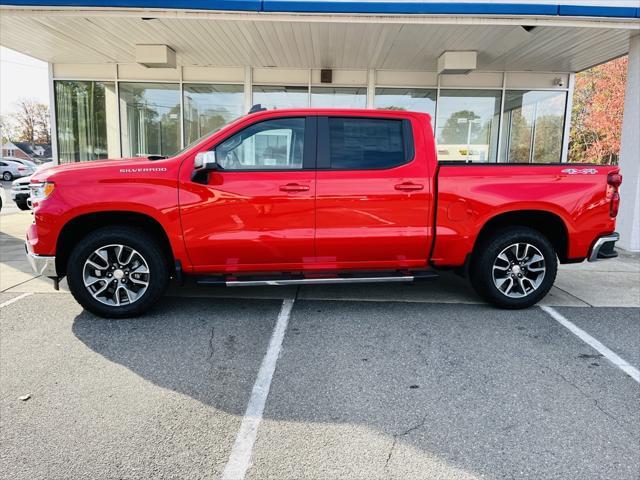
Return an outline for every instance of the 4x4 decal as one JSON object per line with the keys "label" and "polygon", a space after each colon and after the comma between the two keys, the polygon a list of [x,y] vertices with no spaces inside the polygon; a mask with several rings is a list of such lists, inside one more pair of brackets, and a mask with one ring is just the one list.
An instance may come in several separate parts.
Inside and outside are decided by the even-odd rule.
{"label": "4x4 decal", "polygon": [[565,169],[560,173],[565,173],[570,175],[583,174],[587,174],[591,175],[599,173],[598,172],[598,170],[594,168],[582,168],[578,169],[574,168],[567,168],[569,169]]}

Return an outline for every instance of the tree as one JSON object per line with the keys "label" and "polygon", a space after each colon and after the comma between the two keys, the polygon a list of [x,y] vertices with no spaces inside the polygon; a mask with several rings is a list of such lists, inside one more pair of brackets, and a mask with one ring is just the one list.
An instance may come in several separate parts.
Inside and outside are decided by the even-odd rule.
{"label": "tree", "polygon": [[441,142],[445,144],[466,144],[469,136],[471,136],[472,144],[478,135],[477,128],[473,128],[473,123],[482,117],[480,117],[472,111],[466,110],[453,113],[446,121],[441,131]]}
{"label": "tree", "polygon": [[38,143],[49,144],[51,141],[49,115],[49,110],[48,106],[31,99],[26,99],[22,98],[17,103],[18,110],[10,116],[15,125],[16,131],[14,140],[29,142],[33,146]]}
{"label": "tree", "polygon": [[569,158],[572,162],[589,162],[609,164],[617,164],[619,155],[627,71],[627,57],[623,57],[580,73],[576,77],[576,81],[572,111]]}
{"label": "tree", "polygon": [[2,144],[6,144],[13,139],[17,139],[18,133],[15,123],[11,117],[6,115],[2,115],[4,116],[0,116],[0,140]]}

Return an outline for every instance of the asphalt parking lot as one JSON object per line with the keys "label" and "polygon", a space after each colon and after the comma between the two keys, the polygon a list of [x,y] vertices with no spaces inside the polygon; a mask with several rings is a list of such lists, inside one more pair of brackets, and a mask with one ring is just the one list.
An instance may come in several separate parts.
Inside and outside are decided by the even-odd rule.
{"label": "asphalt parking lot", "polygon": [[[119,478],[378,479],[640,479],[640,383],[540,307],[516,312],[497,310],[479,302],[461,279],[447,274],[437,281],[413,285],[242,289],[175,287],[153,311],[140,319],[108,321],[84,312],[64,289],[55,293],[47,281],[32,276],[22,258],[21,233],[30,220],[27,212],[0,215],[0,477],[15,479]],[[640,258],[629,254],[610,262],[562,267],[557,286],[543,303],[637,369],[640,365]]]}

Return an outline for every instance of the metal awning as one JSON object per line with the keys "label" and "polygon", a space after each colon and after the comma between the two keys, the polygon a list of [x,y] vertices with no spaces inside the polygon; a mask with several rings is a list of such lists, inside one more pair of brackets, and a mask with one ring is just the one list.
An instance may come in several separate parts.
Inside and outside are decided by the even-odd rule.
{"label": "metal awning", "polygon": [[[183,9],[138,8],[145,4],[159,6],[175,0],[6,0],[22,6],[1,5],[0,41],[2,45],[52,63],[135,63],[135,44],[164,44],[176,51],[178,65],[221,66],[254,66],[258,67],[435,70],[438,56],[446,50],[478,50],[478,71],[578,71],[628,53],[629,37],[640,30],[640,20],[636,18],[638,0],[607,1],[599,18],[565,16],[569,6],[543,0],[536,4],[512,1],[508,3],[410,1],[400,2],[363,1],[225,0],[206,1],[207,6],[218,10],[196,10],[199,0],[176,0]],[[380,9],[399,9],[410,6],[416,10],[466,7],[465,15],[421,14],[373,14],[369,10]],[[471,14],[484,5],[494,5],[480,16]],[[326,13],[333,8],[341,12],[358,7],[358,13]],[[87,7],[83,5],[109,5],[115,3],[131,7]],[[82,4],[74,8],[56,6],[65,3]],[[270,12],[277,7],[287,12]],[[499,7],[500,13],[487,13]],[[309,12],[323,8],[325,13]]]}
{"label": "metal awning", "polygon": [[480,15],[534,15],[570,17],[580,16],[624,18],[640,18],[640,3],[636,0],[592,0],[588,2],[577,0],[491,0],[487,1],[469,0],[338,0],[5,0],[5,4],[13,5],[46,7],[55,6],[190,9],[225,11],[315,13],[376,14]]}

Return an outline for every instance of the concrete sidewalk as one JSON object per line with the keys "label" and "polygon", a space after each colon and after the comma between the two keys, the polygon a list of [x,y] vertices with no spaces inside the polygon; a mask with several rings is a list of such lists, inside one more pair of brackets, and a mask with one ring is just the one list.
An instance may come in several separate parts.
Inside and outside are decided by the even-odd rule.
{"label": "concrete sidewalk", "polygon": [[[640,307],[640,255],[620,251],[620,256],[614,260],[560,266],[555,286],[541,304],[553,306],[598,307]],[[395,300],[434,303],[483,303],[472,290],[467,281],[451,273],[444,272],[437,280],[407,285],[401,284],[390,284],[315,286],[300,288],[299,299],[319,299],[383,301]],[[54,292],[51,280],[34,276],[25,258],[23,244],[25,232],[32,219],[31,212],[12,212],[0,214],[0,292],[12,293],[35,292],[45,293]],[[191,281],[184,287],[172,286],[167,294],[173,296],[246,298],[283,298],[288,290],[295,291],[293,287],[228,288],[222,287],[196,287]],[[63,280],[60,293],[69,292]]]}

